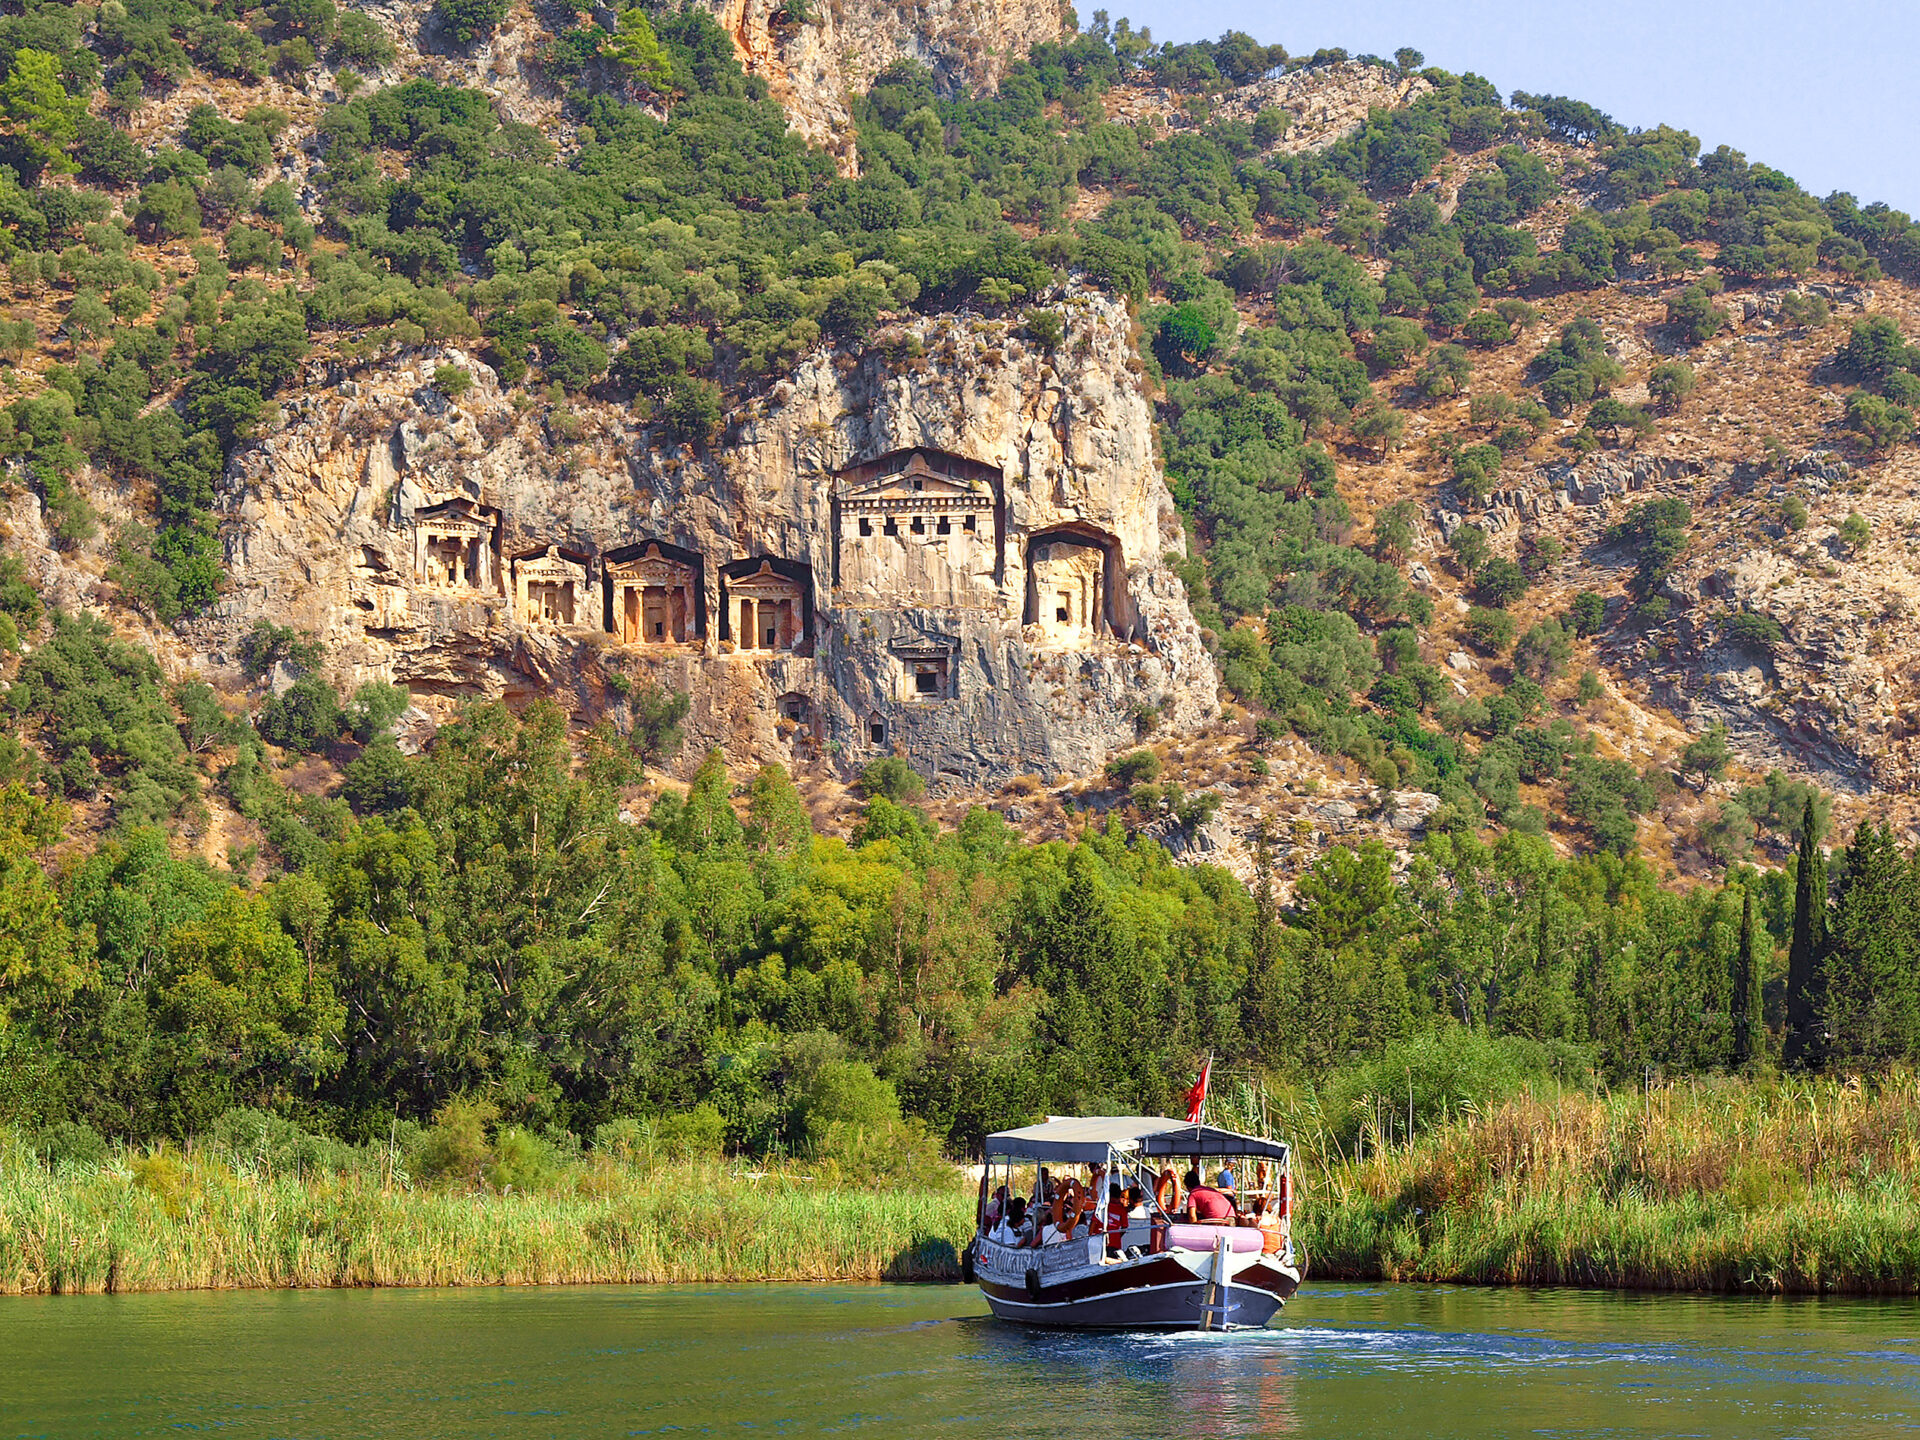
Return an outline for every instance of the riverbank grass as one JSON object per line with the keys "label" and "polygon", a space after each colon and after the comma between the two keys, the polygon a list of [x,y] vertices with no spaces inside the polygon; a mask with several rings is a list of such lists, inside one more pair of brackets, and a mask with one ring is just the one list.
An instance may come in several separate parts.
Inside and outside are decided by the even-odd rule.
{"label": "riverbank grass", "polygon": [[89,1167],[0,1166],[0,1293],[70,1293],[208,1288],[692,1282],[934,1280],[958,1275],[958,1250],[971,1230],[972,1200],[957,1176],[951,1189],[855,1190],[816,1183],[797,1171],[772,1170],[750,1177],[718,1163],[685,1162],[646,1168],[584,1162],[540,1194],[500,1194],[407,1188],[367,1176],[263,1174],[234,1169],[214,1157],[163,1155]]}

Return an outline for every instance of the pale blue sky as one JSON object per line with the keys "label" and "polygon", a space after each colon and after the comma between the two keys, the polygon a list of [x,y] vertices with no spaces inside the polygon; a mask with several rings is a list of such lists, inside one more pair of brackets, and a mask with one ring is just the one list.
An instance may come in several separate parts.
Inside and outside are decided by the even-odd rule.
{"label": "pale blue sky", "polygon": [[[1530,0],[1299,0],[1286,4],[1231,0],[1204,3],[1107,3],[1112,17],[1127,16],[1162,40],[1213,38],[1231,27],[1298,54],[1332,46],[1384,55],[1409,44],[1449,71],[1481,73],[1502,91],[1564,94],[1593,104],[1627,126],[1673,125],[1693,131],[1707,151],[1724,142],[1793,176],[1816,196],[1848,189],[1864,203],[1879,199],[1911,214],[1920,213],[1920,100],[1913,80],[1920,51],[1920,5],[1913,0],[1824,0],[1816,5],[1780,0]],[[1083,22],[1096,7],[1092,0],[1077,0]]]}

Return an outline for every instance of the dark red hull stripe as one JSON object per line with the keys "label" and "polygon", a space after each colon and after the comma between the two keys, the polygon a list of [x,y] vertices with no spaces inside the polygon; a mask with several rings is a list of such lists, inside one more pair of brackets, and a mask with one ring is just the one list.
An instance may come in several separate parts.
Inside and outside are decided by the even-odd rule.
{"label": "dark red hull stripe", "polygon": [[[1145,1265],[1113,1267],[1053,1285],[1042,1285],[1037,1296],[1030,1294],[1023,1284],[1009,1284],[980,1275],[976,1280],[981,1290],[990,1296],[1018,1302],[1056,1303],[1113,1294],[1149,1286],[1206,1282],[1206,1276],[1196,1276],[1176,1259],[1162,1258]],[[1261,1262],[1233,1277],[1232,1287],[1257,1288],[1286,1301],[1299,1287],[1296,1277]]]}

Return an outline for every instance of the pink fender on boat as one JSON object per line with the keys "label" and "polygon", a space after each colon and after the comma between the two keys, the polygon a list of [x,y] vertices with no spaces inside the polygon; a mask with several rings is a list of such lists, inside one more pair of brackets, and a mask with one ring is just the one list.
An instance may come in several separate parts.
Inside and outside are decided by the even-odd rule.
{"label": "pink fender on boat", "polygon": [[1228,1236],[1231,1253],[1259,1253],[1263,1245],[1261,1232],[1255,1228],[1174,1223],[1168,1229],[1168,1248],[1210,1252],[1214,1250],[1221,1235]]}

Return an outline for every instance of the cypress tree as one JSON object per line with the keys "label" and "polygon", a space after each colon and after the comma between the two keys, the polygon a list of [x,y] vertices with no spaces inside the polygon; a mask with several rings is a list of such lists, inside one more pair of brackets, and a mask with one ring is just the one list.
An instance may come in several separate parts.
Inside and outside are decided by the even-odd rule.
{"label": "cypress tree", "polygon": [[1817,843],[1817,825],[1811,795],[1804,806],[1797,872],[1788,975],[1786,1058],[1789,1064],[1809,1064],[1815,1059],[1815,1026],[1821,998],[1818,993],[1819,963],[1826,939],[1826,905],[1825,858]]}
{"label": "cypress tree", "polygon": [[1831,936],[1825,960],[1820,1013],[1827,1041],[1836,1057],[1855,1063],[1880,1064],[1911,1054],[1920,1020],[1920,996],[1916,996],[1913,872],[1895,846],[1891,825],[1877,826],[1867,820],[1858,827],[1847,850],[1844,882],[1833,910]]}
{"label": "cypress tree", "polygon": [[1733,1034],[1733,1062],[1738,1067],[1750,1066],[1758,1060],[1764,1049],[1764,1020],[1762,1008],[1762,971],[1761,956],[1756,945],[1752,889],[1744,891],[1740,936],[1733,964],[1731,1013]]}

